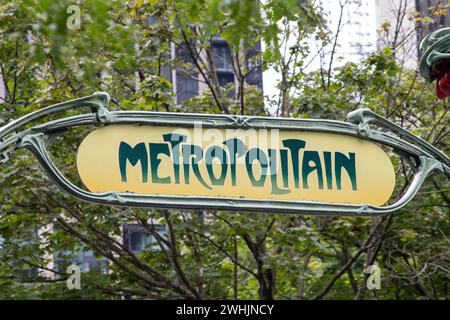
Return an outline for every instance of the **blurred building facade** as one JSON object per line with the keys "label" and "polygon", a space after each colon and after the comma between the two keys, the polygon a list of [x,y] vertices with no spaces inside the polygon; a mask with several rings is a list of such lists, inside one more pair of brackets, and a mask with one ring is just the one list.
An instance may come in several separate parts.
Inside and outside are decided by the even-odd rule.
{"label": "blurred building facade", "polygon": [[325,55],[326,65],[329,61],[334,42],[337,39],[334,55],[335,63],[358,62],[369,54],[376,51],[376,18],[374,14],[375,10],[375,4],[373,0],[320,0],[321,9],[327,21],[327,27],[331,33],[330,44],[325,48],[324,57]]}
{"label": "blurred building facade", "polygon": [[[180,69],[172,70],[170,79],[166,78],[172,83],[174,92],[176,97],[175,102],[179,104],[188,99],[198,96],[201,92],[207,88],[203,78],[193,67],[188,70],[182,70]],[[228,43],[219,35],[214,35],[211,40],[210,49],[217,77],[221,87],[231,83],[237,84],[237,79],[234,71],[233,64]],[[261,67],[257,67],[247,76],[245,80],[247,84],[254,85],[263,90],[263,76]],[[172,57],[179,59],[184,62],[194,65],[192,58],[184,45],[173,46]],[[247,69],[252,69],[251,61],[250,57],[254,56],[257,52],[261,51],[261,43],[259,40],[252,49],[247,54]]]}
{"label": "blurred building facade", "polygon": [[416,69],[420,57],[419,48],[420,42],[427,34],[444,27],[450,27],[450,0],[320,0],[320,5],[327,21],[328,28],[332,35],[331,42],[325,49],[325,66],[328,62],[333,48],[333,39],[337,33],[338,39],[333,59],[337,58],[341,61],[334,61],[336,66],[347,62],[358,62],[369,55],[386,47],[395,47],[397,54],[396,58],[405,68]]}
{"label": "blurred building facade", "polygon": [[420,58],[419,46],[421,41],[425,36],[434,31],[444,27],[450,27],[450,0],[376,0],[377,39],[377,46],[379,50],[385,46],[394,45],[398,50],[398,54],[397,58],[406,68],[416,69]]}

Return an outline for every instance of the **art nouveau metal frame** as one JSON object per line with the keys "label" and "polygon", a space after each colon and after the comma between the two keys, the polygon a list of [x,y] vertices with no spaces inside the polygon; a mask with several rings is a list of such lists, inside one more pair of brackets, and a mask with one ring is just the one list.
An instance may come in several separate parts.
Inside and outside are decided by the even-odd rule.
{"label": "art nouveau metal frame", "polygon": [[[450,159],[435,147],[368,109],[359,109],[348,114],[347,122],[328,120],[320,120],[219,115],[168,113],[133,111],[110,111],[106,108],[111,98],[105,92],[97,92],[90,96],[50,106],[24,116],[0,128],[0,146],[1,162],[7,162],[9,153],[19,148],[27,148],[35,155],[44,169],[60,188],[81,200],[101,204],[146,208],[150,207],[184,209],[249,211],[335,215],[383,215],[402,208],[414,197],[427,176],[434,171],[440,172],[450,179]],[[170,125],[180,127],[190,127],[200,123],[204,127],[227,128],[236,128],[273,129],[333,133],[363,138],[389,147],[410,164],[414,172],[414,179],[405,193],[393,204],[381,207],[365,204],[323,203],[325,202],[270,200],[212,197],[171,196],[108,192],[102,193],[92,193],[77,186],[64,177],[51,158],[47,148],[56,137],[72,127],[117,124]],[[21,126],[59,112],[84,107],[90,108],[91,112],[55,120],[20,131]]]}

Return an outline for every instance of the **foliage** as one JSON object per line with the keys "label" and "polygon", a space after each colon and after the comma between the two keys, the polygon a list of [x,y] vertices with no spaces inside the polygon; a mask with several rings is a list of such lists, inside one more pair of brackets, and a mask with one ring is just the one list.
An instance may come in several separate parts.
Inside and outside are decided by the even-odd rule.
{"label": "foliage", "polygon": [[[55,187],[43,173],[35,159],[26,151],[16,151],[8,165],[0,166],[0,298],[19,299],[147,298],[278,299],[346,299],[359,298],[394,299],[448,299],[449,266],[449,188],[446,179],[433,176],[408,207],[382,218],[299,216],[279,214],[148,210],[106,207],[78,202]],[[87,95],[99,90],[112,94],[112,109],[268,115],[276,108],[276,115],[290,117],[344,119],[347,113],[359,107],[368,107],[425,139],[445,152],[449,146],[449,101],[436,101],[432,86],[423,82],[414,71],[405,69],[398,62],[394,44],[360,62],[307,71],[307,58],[310,54],[309,39],[328,45],[329,35],[320,12],[311,1],[286,0],[246,1],[195,0],[147,1],[86,0],[77,2],[81,12],[81,29],[67,28],[67,8],[74,1],[0,1],[0,67],[7,90],[5,100],[0,106],[0,119],[5,122],[47,105]],[[68,274],[52,265],[55,252],[77,250],[82,247],[108,260],[108,272],[93,270],[82,275],[82,291],[69,291],[65,285]],[[211,57],[211,38],[218,33],[228,41],[237,80],[235,85],[220,86]],[[163,71],[177,69],[201,78],[206,88],[200,96],[176,106],[171,83]],[[54,160],[67,176],[79,183],[74,160],[77,144],[87,131],[81,130],[66,134],[51,150]],[[273,68],[283,75],[277,85],[280,94],[276,97],[263,97],[257,88],[246,81],[253,70],[249,65],[264,69]],[[157,245],[134,254],[121,242],[122,226],[136,223],[156,238]],[[382,290],[366,291],[364,267],[376,263],[382,269]],[[411,179],[411,173],[403,161],[393,158],[397,168],[399,195]],[[171,59],[172,46],[185,50],[190,59]],[[167,226],[167,235],[159,234],[153,226],[161,223]],[[257,41],[263,41],[264,50],[253,52]],[[285,50],[290,36],[298,44]]]}

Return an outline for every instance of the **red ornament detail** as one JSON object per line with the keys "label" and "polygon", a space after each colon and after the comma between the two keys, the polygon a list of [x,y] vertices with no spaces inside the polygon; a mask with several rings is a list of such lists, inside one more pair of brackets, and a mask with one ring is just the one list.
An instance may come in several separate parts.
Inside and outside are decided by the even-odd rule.
{"label": "red ornament detail", "polygon": [[439,99],[443,99],[450,96],[450,72],[448,72],[444,74],[443,73],[442,77],[437,80],[436,85],[436,92]]}

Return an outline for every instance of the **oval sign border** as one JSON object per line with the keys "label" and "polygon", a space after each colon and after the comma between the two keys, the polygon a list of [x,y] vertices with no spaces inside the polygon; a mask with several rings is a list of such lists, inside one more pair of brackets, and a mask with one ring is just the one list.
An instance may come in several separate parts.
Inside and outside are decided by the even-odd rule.
{"label": "oval sign border", "polygon": [[[388,201],[391,196],[395,186],[395,172],[388,155],[377,145],[367,140],[343,134],[319,132],[311,132],[303,130],[286,130],[280,129],[279,133],[290,140],[306,141],[303,152],[308,151],[310,159],[315,150],[319,155],[320,160],[325,164],[325,152],[331,152],[324,149],[324,138],[330,138],[334,146],[338,145],[342,148],[334,153],[339,152],[350,157],[350,145],[356,146],[360,149],[364,149],[366,161],[359,159],[358,153],[354,150],[355,156],[356,176],[361,172],[370,174],[372,182],[364,183],[357,181],[357,188],[366,185],[372,184],[364,191],[365,195],[373,198],[367,200],[356,197],[349,197],[347,201],[340,201],[335,197],[330,197],[330,192],[340,192],[341,196],[345,192],[355,193],[360,191],[351,190],[353,186],[350,179],[341,178],[341,189],[337,190],[336,177],[331,177],[331,187],[335,186],[335,190],[328,191],[328,173],[334,171],[322,168],[322,190],[318,177],[316,185],[310,181],[308,190],[304,189],[301,169],[298,175],[299,189],[295,188],[296,181],[290,180],[293,173],[291,169],[287,186],[292,189],[290,193],[280,194],[273,194],[274,185],[279,189],[283,190],[283,173],[278,171],[277,183],[273,184],[272,175],[265,181],[269,189],[267,181],[271,181],[271,197],[267,196],[268,192],[258,193],[254,196],[246,196],[246,192],[252,189],[251,185],[233,186],[238,187],[235,193],[226,193],[233,187],[231,173],[223,185],[208,185],[218,192],[213,192],[205,187],[202,183],[195,179],[196,175],[191,172],[191,178],[188,185],[182,183],[185,179],[183,170],[180,170],[179,184],[176,184],[174,174],[170,177],[174,183],[161,183],[162,179],[155,183],[154,178],[163,179],[170,175],[164,174],[173,166],[173,162],[169,165],[163,163],[171,157],[166,155],[167,148],[158,153],[156,159],[150,151],[150,143],[157,144],[166,143],[161,135],[174,133],[185,134],[195,142],[188,141],[184,145],[198,145],[197,140],[201,142],[204,153],[212,145],[217,146],[221,145],[224,150],[228,150],[223,144],[222,139],[217,139],[209,145],[205,145],[205,138],[218,137],[220,132],[233,129],[207,128],[200,139],[194,139],[194,128],[182,128],[175,126],[138,125],[128,124],[113,124],[94,130],[84,138],[79,147],[77,155],[77,166],[80,177],[87,189],[93,192],[132,192],[137,194],[166,196],[226,198],[300,201],[314,201],[328,203],[351,204],[368,204],[380,206]],[[147,178],[143,180],[143,165],[131,166],[130,158],[126,159],[127,182],[120,174],[119,155],[120,142],[125,142],[134,151],[138,144],[143,143],[147,157]],[[310,193],[315,186],[316,192],[322,192],[322,196],[310,197],[301,196],[306,192]],[[155,176],[152,171],[152,162],[158,164],[159,171]],[[370,160],[379,164],[384,162],[382,169],[370,166]],[[111,181],[105,183],[105,178],[113,179],[116,186],[107,186]],[[209,177],[204,165],[200,176]],[[288,155],[288,163],[292,169],[292,155]],[[253,129],[239,129],[235,132],[249,132]],[[167,142],[169,153],[173,151],[171,144]],[[213,164],[213,174],[217,172],[217,164]],[[291,152],[294,145],[289,148],[279,148]],[[114,142],[114,148],[109,145],[111,138]],[[104,152],[110,155],[105,158],[101,158]],[[236,171],[243,166],[236,163]],[[380,196],[376,195],[381,191],[385,193]],[[237,172],[236,177],[243,177]],[[266,157],[271,161],[267,151]],[[338,140],[344,141],[340,145]],[[311,180],[308,174],[307,181]],[[203,186],[204,191],[199,193]],[[236,133],[237,138],[242,137]],[[266,129],[254,129],[258,131]],[[104,172],[109,168],[110,172]],[[278,163],[283,162],[279,159]]]}

